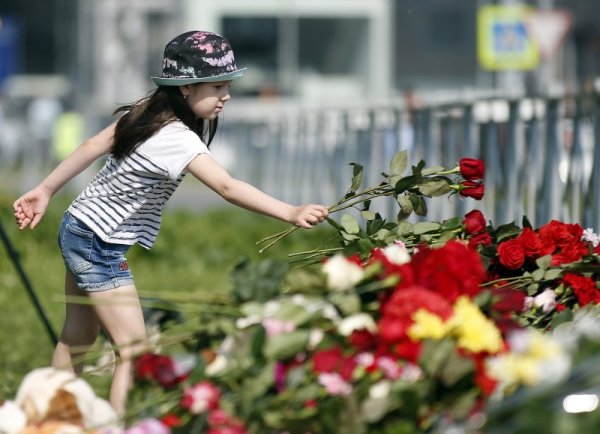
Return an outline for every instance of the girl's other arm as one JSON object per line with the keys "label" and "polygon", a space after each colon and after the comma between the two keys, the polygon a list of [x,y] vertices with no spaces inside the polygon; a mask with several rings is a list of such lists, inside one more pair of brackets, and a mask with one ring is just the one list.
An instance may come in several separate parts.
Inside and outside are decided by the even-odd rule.
{"label": "girl's other arm", "polygon": [[186,167],[194,176],[229,202],[254,212],[266,215],[305,228],[310,228],[322,221],[328,214],[327,206],[310,204],[299,206],[294,206],[276,199],[245,182],[232,178],[209,154],[200,154]]}
{"label": "girl's other arm", "polygon": [[96,135],[88,139],[77,148],[64,160],[36,187],[16,200],[13,204],[15,219],[21,230],[29,225],[33,229],[39,222],[43,216],[50,200],[54,194],[73,178],[80,173],[99,157],[110,152],[113,144],[113,139],[116,121]]}

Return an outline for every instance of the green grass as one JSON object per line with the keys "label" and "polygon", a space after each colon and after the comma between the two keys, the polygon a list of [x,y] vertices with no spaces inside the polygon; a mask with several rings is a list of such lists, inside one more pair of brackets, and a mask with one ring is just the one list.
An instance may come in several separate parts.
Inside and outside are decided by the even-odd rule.
{"label": "green grass", "polygon": [[[286,224],[233,207],[225,207],[201,213],[174,211],[166,212],[157,242],[151,252],[135,245],[129,253],[128,260],[140,294],[147,296],[164,292],[229,291],[231,270],[240,259],[249,258],[255,261],[268,258],[286,259],[288,253],[318,247],[332,232],[326,227],[305,231],[298,231],[262,254],[258,253],[256,241],[287,228]],[[23,376],[34,368],[48,365],[53,351],[53,345],[21,281],[4,245],[0,245],[0,375],[0,399],[12,398]],[[54,329],[59,333],[64,315],[64,304],[60,299],[63,293],[64,268],[56,240],[59,221],[72,196],[54,198],[41,224],[34,230],[19,231],[13,222],[12,207],[13,196],[0,192],[0,220],[12,244],[19,255],[20,261]]]}

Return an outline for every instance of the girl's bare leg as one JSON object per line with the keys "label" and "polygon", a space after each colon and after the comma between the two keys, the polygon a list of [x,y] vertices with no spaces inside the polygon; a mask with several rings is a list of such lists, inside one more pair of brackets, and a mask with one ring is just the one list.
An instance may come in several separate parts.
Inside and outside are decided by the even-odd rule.
{"label": "girl's bare leg", "polygon": [[110,402],[118,415],[123,415],[126,407],[127,395],[132,383],[133,365],[133,358],[146,348],[146,331],[140,302],[135,285],[128,285],[106,291],[90,293],[89,295],[93,301],[96,314],[103,329],[107,334],[115,348],[117,359],[110,394]]}
{"label": "girl's bare leg", "polygon": [[[55,349],[51,363],[53,367],[60,369],[67,369],[72,370],[77,374],[81,373],[85,354],[94,343],[99,333],[99,321],[92,305],[78,303],[77,300],[71,302],[67,299],[65,320],[59,341]],[[65,277],[65,297],[71,297],[76,296],[87,297],[88,293],[81,291],[77,286],[71,273],[67,271]]]}

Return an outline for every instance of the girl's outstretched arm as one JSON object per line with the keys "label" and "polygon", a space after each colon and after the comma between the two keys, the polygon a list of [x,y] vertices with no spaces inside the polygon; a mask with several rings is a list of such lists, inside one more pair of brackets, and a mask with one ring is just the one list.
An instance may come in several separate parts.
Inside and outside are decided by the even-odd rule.
{"label": "girl's outstretched arm", "polygon": [[186,167],[194,176],[229,202],[254,212],[260,213],[308,229],[324,220],[328,213],[327,206],[310,204],[298,206],[294,206],[276,199],[245,182],[232,178],[220,164],[207,154],[200,154]]}
{"label": "girl's outstretched arm", "polygon": [[69,181],[84,170],[99,157],[110,152],[113,144],[113,139],[116,121],[102,131],[84,142],[64,160],[36,187],[19,198],[13,204],[15,220],[21,230],[28,226],[33,229],[43,217],[49,202],[53,195]]}

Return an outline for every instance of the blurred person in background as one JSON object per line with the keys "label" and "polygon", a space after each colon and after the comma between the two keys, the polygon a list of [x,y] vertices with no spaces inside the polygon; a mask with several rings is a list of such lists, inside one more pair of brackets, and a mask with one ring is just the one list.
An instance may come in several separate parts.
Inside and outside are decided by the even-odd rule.
{"label": "blurred person in background", "polygon": [[[244,182],[232,178],[213,158],[208,148],[216,132],[219,116],[230,97],[230,82],[244,75],[245,69],[237,69],[230,43],[221,36],[210,32],[192,31],[177,36],[165,46],[161,77],[151,77],[158,87],[147,97],[116,109],[122,116],[95,136],[85,141],[37,186],[14,202],[14,216],[19,228],[35,228],[42,218],[53,195],[71,179],[100,157],[110,153],[104,166],[66,211],[59,232],[59,244],[66,268],[65,291],[67,298],[66,319],[51,365],[81,372],[83,356],[95,341],[101,326],[113,343],[117,357],[110,394],[110,402],[118,413],[123,415],[131,382],[133,358],[147,349],[146,332],[138,294],[125,256],[130,246],[137,243],[148,250],[152,247],[158,234],[164,205],[178,187],[186,172],[190,172],[198,179],[233,204],[307,229],[323,221],[328,212],[325,206],[312,204],[296,206],[278,200]],[[80,304],[69,301],[72,296],[88,297],[91,303]]]}
{"label": "blurred person in background", "polygon": [[53,133],[56,120],[63,111],[63,107],[60,101],[57,97],[47,94],[40,94],[32,99],[27,108],[27,118],[29,130],[34,140],[33,144],[34,148],[29,155],[37,155],[41,160],[42,164],[49,163],[52,153],[51,149]]}

